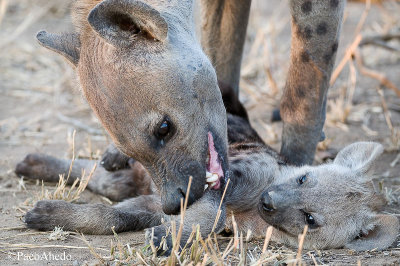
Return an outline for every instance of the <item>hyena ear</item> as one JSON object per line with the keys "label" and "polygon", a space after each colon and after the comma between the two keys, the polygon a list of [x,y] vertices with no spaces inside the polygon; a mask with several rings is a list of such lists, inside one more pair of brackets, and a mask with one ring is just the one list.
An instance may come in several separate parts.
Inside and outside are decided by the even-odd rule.
{"label": "hyena ear", "polygon": [[385,249],[391,246],[397,238],[399,231],[399,223],[398,219],[394,216],[390,215],[376,215],[371,221],[371,225],[372,229],[367,232],[356,239],[345,245],[346,248],[352,249],[358,251],[362,251],[376,249],[380,250]]}
{"label": "hyena ear", "polygon": [[358,142],[351,144],[341,150],[337,155],[333,163],[349,168],[354,171],[361,174],[369,174],[373,167],[374,162],[383,152],[383,147],[381,144],[373,142]]}
{"label": "hyena ear", "polygon": [[92,28],[104,39],[111,44],[117,47],[129,47],[137,38],[144,37],[153,40],[163,42],[167,38],[168,26],[164,19],[157,10],[140,1],[132,0],[104,0],[95,6],[90,12],[88,17],[88,21]]}
{"label": "hyena ear", "polygon": [[43,46],[49,49],[62,55],[71,63],[76,67],[78,64],[80,56],[80,46],[81,48],[80,38],[79,34],[75,33],[70,33],[56,34],[48,33],[45,31],[38,32],[36,37],[39,43]]}

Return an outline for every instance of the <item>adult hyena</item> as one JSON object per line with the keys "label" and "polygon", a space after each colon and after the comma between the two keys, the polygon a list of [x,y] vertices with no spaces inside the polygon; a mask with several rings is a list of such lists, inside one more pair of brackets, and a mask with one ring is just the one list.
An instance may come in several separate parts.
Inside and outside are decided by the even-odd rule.
{"label": "adult hyena", "polygon": [[[118,148],[128,156],[136,159],[148,170],[160,192],[165,213],[171,214],[179,212],[181,198],[185,196],[189,176],[193,176],[189,205],[202,197],[208,171],[217,174],[217,179],[212,188],[220,191],[228,177],[227,143],[225,110],[217,82],[217,78],[235,89],[237,94],[241,57],[251,0],[202,0],[204,17],[202,43],[208,57],[204,53],[196,38],[193,21],[193,0],[158,1],[154,0],[75,0],[72,11],[76,28],[73,33],[51,34],[42,31],[36,36],[42,45],[61,54],[70,61],[77,71],[82,89],[90,105]],[[282,153],[291,162],[299,165],[312,162],[317,142],[322,138],[322,128],[325,118],[326,95],[337,48],[341,21],[345,0],[289,0],[293,21],[291,62],[281,107],[281,113],[284,123]]]}

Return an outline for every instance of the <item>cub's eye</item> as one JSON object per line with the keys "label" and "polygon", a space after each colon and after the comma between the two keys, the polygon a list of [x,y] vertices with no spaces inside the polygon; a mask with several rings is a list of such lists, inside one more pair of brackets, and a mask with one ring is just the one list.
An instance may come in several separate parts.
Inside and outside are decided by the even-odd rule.
{"label": "cub's eye", "polygon": [[308,176],[304,175],[298,178],[298,182],[300,185],[304,183],[305,181],[306,183],[307,177]]}
{"label": "cub's eye", "polygon": [[164,120],[158,127],[155,134],[158,139],[162,139],[166,137],[169,133],[171,129],[171,124],[168,120]]}
{"label": "cub's eye", "polygon": [[316,222],[314,218],[311,214],[307,213],[304,213],[305,217],[305,222],[310,226],[314,226],[314,227],[316,226]]}

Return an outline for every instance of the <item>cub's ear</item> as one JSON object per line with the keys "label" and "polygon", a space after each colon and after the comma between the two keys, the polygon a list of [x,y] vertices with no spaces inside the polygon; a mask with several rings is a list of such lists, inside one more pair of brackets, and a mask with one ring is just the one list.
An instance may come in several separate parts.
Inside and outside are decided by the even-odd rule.
{"label": "cub's ear", "polygon": [[52,34],[45,31],[40,31],[36,37],[39,43],[43,46],[49,49],[62,55],[71,63],[76,67],[78,64],[80,56],[80,46],[81,48],[80,38],[79,34],[75,33]]}
{"label": "cub's ear", "polygon": [[352,144],[351,144],[341,150],[336,157],[333,163],[336,164],[347,167],[361,174],[369,174],[373,167],[374,162],[383,152],[383,147],[381,144],[373,142],[357,142]]}
{"label": "cub's ear", "polygon": [[358,251],[362,251],[375,249],[380,250],[385,249],[391,246],[397,238],[399,231],[399,223],[398,219],[394,216],[390,215],[376,215],[371,221],[372,230],[368,231],[365,236],[362,236],[358,238],[345,245],[346,248],[352,249]]}
{"label": "cub's ear", "polygon": [[104,39],[111,44],[117,47],[128,47],[134,42],[136,38],[145,37],[152,40],[156,40],[162,42],[167,38],[168,26],[166,22],[159,12],[150,6],[140,1],[134,0],[104,0],[95,6],[90,12],[88,17],[88,21],[93,30],[97,32]]}

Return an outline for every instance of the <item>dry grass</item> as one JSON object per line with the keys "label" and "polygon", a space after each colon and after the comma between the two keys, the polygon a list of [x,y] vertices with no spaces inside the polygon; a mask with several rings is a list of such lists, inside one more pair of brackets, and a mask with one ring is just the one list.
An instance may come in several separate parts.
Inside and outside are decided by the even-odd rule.
{"label": "dry grass", "polygon": [[69,202],[73,202],[78,200],[83,192],[86,188],[98,164],[94,164],[94,165],[88,175],[86,176],[85,170],[83,168],[81,178],[76,178],[70,187],[67,185],[70,177],[75,160],[75,139],[76,131],[74,130],[72,134],[72,139],[71,143],[72,149],[72,158],[67,177],[64,175],[59,175],[59,181],[54,188],[50,190],[45,188],[43,181],[42,180],[41,192],[37,193],[32,197],[27,199],[23,204],[23,205],[31,207],[39,200],[63,200]]}
{"label": "dry grass", "polygon": [[[115,263],[125,265],[135,265],[139,264],[150,265],[230,265],[264,265],[267,263],[287,263],[291,265],[302,265],[302,245],[307,231],[307,227],[305,227],[303,234],[299,235],[299,248],[296,255],[294,251],[268,249],[272,232],[272,227],[268,228],[264,241],[263,249],[261,250],[256,246],[250,245],[251,231],[245,233],[239,231],[233,215],[232,216],[234,236],[227,238],[219,237],[213,232],[204,238],[201,234],[199,225],[193,225],[191,234],[187,242],[182,246],[180,245],[188,198],[191,180],[190,178],[185,200],[181,202],[181,217],[178,230],[176,230],[176,222],[173,221],[167,229],[167,237],[171,237],[172,241],[172,247],[167,247],[166,237],[163,238],[159,247],[155,247],[153,243],[153,233],[150,237],[149,243],[143,247],[131,247],[130,243],[125,244],[121,241],[117,233],[114,232],[114,240],[112,240],[109,255],[103,255],[95,250],[82,234],[82,240],[87,244],[90,251],[95,258],[102,264],[111,264]],[[168,256],[158,256],[159,253],[163,254],[169,248],[172,253]],[[214,222],[216,224],[219,218],[219,211]],[[223,199],[222,196],[220,207]]]}
{"label": "dry grass", "polygon": [[31,208],[37,201],[44,200],[63,200],[69,202],[74,202],[78,200],[86,188],[90,179],[92,176],[96,168],[96,164],[86,177],[84,170],[81,178],[76,179],[71,186],[68,186],[67,183],[68,178],[63,175],[59,175],[59,181],[55,187],[46,188],[42,180],[40,192],[34,192],[33,196],[26,199],[20,207],[24,209]]}

